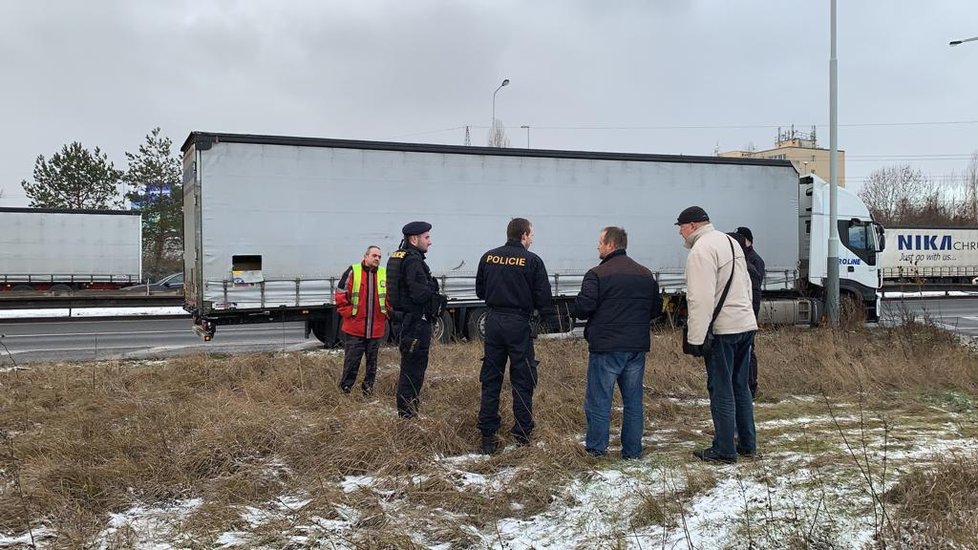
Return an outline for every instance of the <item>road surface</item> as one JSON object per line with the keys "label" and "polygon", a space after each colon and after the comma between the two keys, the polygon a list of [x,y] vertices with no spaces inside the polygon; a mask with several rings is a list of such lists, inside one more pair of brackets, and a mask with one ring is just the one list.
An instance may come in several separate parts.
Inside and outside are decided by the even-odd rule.
{"label": "road surface", "polygon": [[[314,338],[305,339],[303,322],[229,326],[219,327],[214,340],[206,343],[191,331],[189,319],[163,319],[143,318],[124,320],[59,320],[0,322],[0,343],[6,346],[9,356],[0,345],[0,368],[21,363],[44,361],[97,360],[124,358],[147,359],[199,353],[238,353],[318,349],[322,345]],[[908,300],[884,300],[883,305],[883,324],[896,324],[909,317],[934,323],[965,336],[978,338],[978,298],[937,298]]]}
{"label": "road surface", "polygon": [[0,341],[7,349],[0,345],[0,366],[10,366],[14,360],[19,363],[43,361],[82,360],[100,360],[122,358],[155,358],[206,352],[224,353],[315,349],[323,346],[314,337],[304,338],[304,324],[300,322],[246,325],[219,327],[214,340],[205,342],[191,330],[190,319],[145,319],[131,320],[85,320],[0,322]]}
{"label": "road surface", "polygon": [[882,321],[886,324],[898,324],[909,318],[919,321],[930,322],[964,336],[978,338],[978,298],[941,298],[937,299],[883,300]]}

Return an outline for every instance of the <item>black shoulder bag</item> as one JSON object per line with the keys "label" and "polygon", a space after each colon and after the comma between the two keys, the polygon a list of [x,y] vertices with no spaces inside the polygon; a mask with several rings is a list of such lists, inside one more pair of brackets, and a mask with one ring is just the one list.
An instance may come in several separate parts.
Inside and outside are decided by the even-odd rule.
{"label": "black shoulder bag", "polygon": [[[731,273],[713,313],[712,318],[707,330],[704,341],[701,347],[702,357],[708,357],[711,355],[714,339],[713,326],[722,308],[729,291],[733,278],[736,261],[736,257],[733,245],[733,240],[727,236],[731,248],[732,258]],[[683,329],[683,352],[687,354],[691,354],[692,348],[688,341],[688,320]]]}

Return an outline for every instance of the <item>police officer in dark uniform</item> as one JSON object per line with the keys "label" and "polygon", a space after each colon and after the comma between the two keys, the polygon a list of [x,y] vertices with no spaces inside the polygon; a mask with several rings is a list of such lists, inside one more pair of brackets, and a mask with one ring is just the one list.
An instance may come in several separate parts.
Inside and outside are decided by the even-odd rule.
{"label": "police officer in dark uniform", "polygon": [[538,377],[531,332],[530,319],[534,310],[539,310],[544,324],[553,322],[555,315],[552,304],[551,290],[545,265],[537,255],[528,251],[533,241],[533,225],[524,218],[515,218],[507,225],[507,241],[504,246],[490,250],[481,257],[477,270],[476,293],[490,307],[485,326],[484,358],[480,376],[482,393],[478,427],[482,434],[482,451],[487,454],[495,453],[497,445],[496,433],[500,426],[499,399],[507,358],[510,362],[510,374],[515,422],[511,432],[518,444],[526,445],[534,426],[532,415],[532,398]]}
{"label": "police officer in dark uniform", "polygon": [[419,413],[419,397],[428,363],[428,355],[431,341],[432,327],[439,310],[444,304],[444,297],[438,294],[439,287],[425,261],[425,255],[431,244],[430,234],[431,224],[421,221],[407,223],[402,229],[403,237],[400,248],[392,254],[387,264],[388,302],[393,306],[401,356],[399,380],[396,395],[396,405],[399,416],[412,419]]}

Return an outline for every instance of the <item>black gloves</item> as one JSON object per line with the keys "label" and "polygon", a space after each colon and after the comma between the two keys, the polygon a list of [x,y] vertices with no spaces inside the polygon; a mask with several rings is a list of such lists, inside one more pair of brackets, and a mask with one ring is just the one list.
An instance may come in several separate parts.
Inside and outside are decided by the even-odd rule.
{"label": "black gloves", "polygon": [[688,341],[688,326],[684,326],[683,330],[682,349],[684,354],[690,355],[696,357],[705,357],[711,355],[714,337],[711,326],[707,333],[703,344],[698,345],[690,344]]}
{"label": "black gloves", "polygon": [[703,357],[703,345],[694,345],[684,341],[683,344],[683,353],[689,355],[696,357]]}

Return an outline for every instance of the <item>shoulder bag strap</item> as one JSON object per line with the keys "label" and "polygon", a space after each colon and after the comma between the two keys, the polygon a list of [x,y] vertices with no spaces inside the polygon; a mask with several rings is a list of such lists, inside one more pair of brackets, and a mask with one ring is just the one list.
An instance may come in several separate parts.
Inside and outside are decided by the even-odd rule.
{"label": "shoulder bag strap", "polygon": [[714,310],[711,322],[708,328],[708,332],[711,332],[714,324],[722,308],[729,291],[733,278],[736,261],[736,257],[733,245],[733,239],[728,236],[728,244],[730,244],[732,256],[731,269],[731,273],[725,286],[718,303]]}

